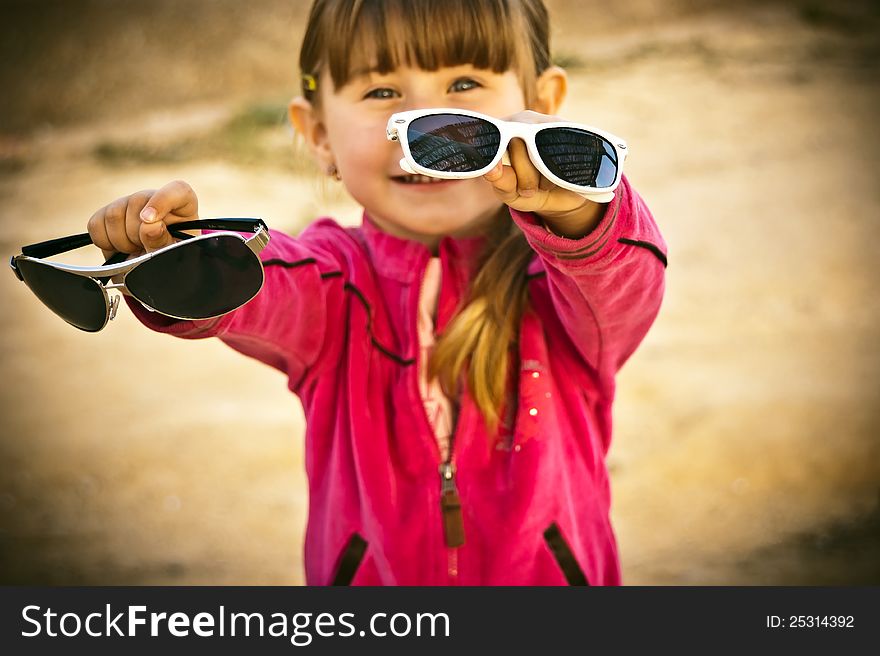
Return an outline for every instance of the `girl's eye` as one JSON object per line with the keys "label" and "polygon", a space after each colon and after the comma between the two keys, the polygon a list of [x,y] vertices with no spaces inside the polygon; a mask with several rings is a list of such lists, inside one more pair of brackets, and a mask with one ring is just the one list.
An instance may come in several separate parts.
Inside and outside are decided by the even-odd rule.
{"label": "girl's eye", "polygon": [[462,78],[455,81],[450,87],[450,92],[461,92],[470,90],[481,86],[479,83],[472,79],[468,78]]}
{"label": "girl's eye", "polygon": [[382,87],[384,88],[379,88],[373,89],[366,93],[364,97],[365,99],[369,98],[374,99],[380,99],[382,100],[394,98],[397,94],[395,90],[388,88]]}

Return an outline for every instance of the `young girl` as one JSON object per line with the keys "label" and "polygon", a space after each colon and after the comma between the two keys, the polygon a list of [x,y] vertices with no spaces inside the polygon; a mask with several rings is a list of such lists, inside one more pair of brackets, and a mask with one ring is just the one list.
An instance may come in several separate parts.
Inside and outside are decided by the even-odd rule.
{"label": "young girl", "polygon": [[[130,308],[147,327],[188,339],[217,336],[233,348],[286,372],[290,388],[302,401],[307,421],[306,452],[310,509],[305,542],[305,570],[308,584],[619,584],[621,571],[609,516],[609,480],[603,460],[610,442],[615,373],[639,344],[658,312],[664,287],[665,244],[643,201],[624,178],[611,202],[600,205],[550,183],[533,166],[520,139],[511,141],[508,160],[481,178],[442,181],[402,171],[400,145],[385,138],[390,114],[419,108],[454,107],[521,122],[550,121],[566,95],[566,74],[550,62],[547,13],[540,0],[315,0],[300,54],[304,93],[290,103],[290,119],[324,171],[342,184],[364,209],[362,226],[345,229],[329,218],[318,219],[296,238],[275,231],[262,254],[266,281],[260,294],[241,308],[214,320],[182,321],[151,313],[129,298]],[[187,184],[177,180],[157,191],[141,191],[102,208],[89,220],[89,233],[104,253],[150,251],[173,242],[166,226],[197,217],[197,197]]]}

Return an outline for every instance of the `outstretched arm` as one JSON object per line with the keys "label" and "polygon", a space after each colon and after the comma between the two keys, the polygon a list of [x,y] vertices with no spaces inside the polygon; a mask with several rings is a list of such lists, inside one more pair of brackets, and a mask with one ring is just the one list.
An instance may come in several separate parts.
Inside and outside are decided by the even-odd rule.
{"label": "outstretched arm", "polygon": [[571,239],[551,234],[538,215],[511,209],[511,217],[523,231],[527,240],[543,261],[555,309],[570,338],[587,364],[591,366],[604,384],[609,384],[614,375],[639,344],[658,313],[665,288],[666,245],[646,205],[624,177],[613,201],[606,206],[595,229],[579,239]]}

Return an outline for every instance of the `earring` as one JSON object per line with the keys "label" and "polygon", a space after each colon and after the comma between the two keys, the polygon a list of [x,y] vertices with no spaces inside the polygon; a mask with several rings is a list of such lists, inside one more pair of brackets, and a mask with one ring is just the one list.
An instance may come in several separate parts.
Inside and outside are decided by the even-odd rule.
{"label": "earring", "polygon": [[335,180],[340,181],[341,177],[335,164],[330,164],[327,168],[326,172],[328,176],[333,177]]}

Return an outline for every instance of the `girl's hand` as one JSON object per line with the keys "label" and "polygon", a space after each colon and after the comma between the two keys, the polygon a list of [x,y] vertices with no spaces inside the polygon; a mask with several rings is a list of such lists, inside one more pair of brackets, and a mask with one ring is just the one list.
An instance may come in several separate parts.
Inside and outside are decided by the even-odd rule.
{"label": "girl's hand", "polygon": [[[589,233],[599,223],[606,205],[591,201],[573,192],[559,187],[550,182],[535,168],[530,159],[524,142],[519,137],[511,140],[508,149],[510,165],[499,164],[483,177],[492,184],[498,198],[510,207],[519,211],[536,213],[554,233],[572,238],[580,238]],[[558,117],[546,115],[528,110],[516,114],[506,119],[531,124],[564,120]]]}
{"label": "girl's hand", "polygon": [[[95,212],[88,222],[88,231],[94,244],[101,249],[106,259],[116,252],[129,253],[135,256],[154,251],[177,241],[167,230],[167,226],[174,223],[198,219],[198,200],[194,191],[186,182],[178,180],[167,184],[158,190],[143,190],[118,199]],[[200,230],[193,233],[200,234]]]}

